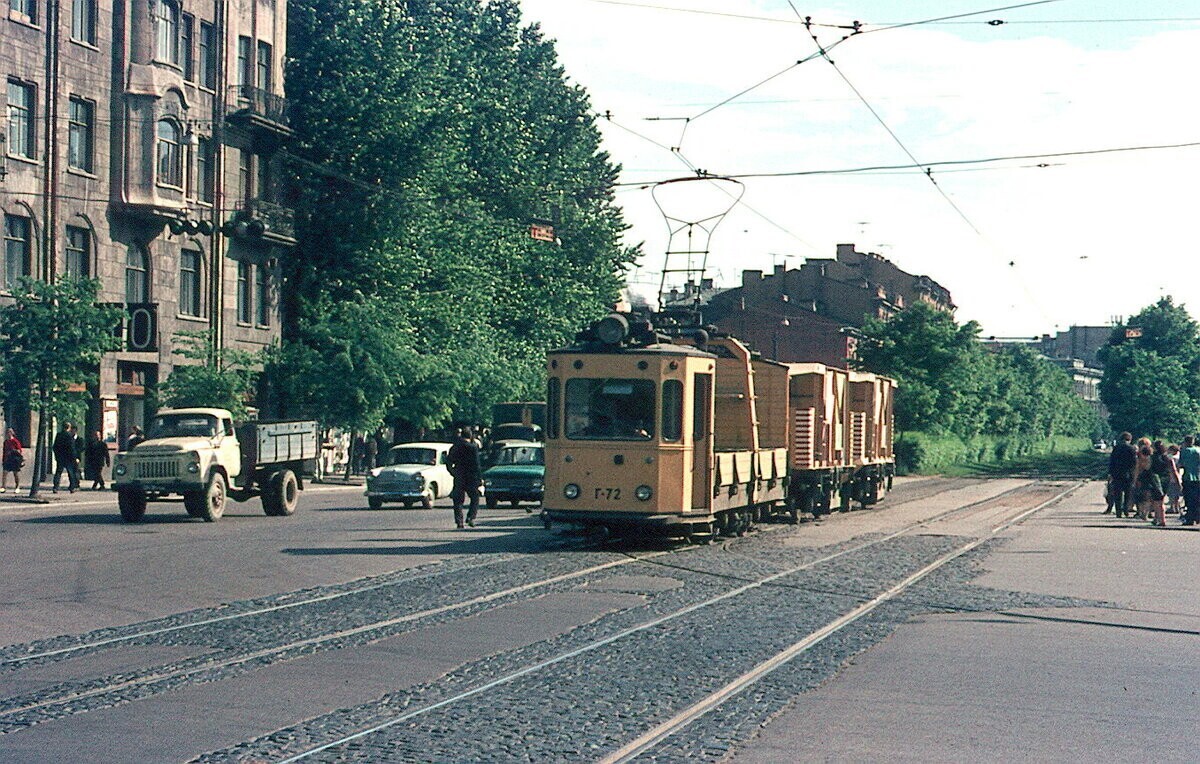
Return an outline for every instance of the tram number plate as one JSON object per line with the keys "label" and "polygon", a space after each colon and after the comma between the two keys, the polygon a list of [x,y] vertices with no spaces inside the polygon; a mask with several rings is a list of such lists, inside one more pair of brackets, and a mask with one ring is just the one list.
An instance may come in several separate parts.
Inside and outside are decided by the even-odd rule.
{"label": "tram number plate", "polygon": [[621,497],[621,488],[596,488],[594,491],[594,498],[597,500],[619,500]]}

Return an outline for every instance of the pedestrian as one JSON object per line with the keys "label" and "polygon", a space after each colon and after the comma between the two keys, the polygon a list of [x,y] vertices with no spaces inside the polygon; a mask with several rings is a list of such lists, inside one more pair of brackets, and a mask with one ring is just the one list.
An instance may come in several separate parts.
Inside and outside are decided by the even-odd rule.
{"label": "pedestrian", "polygon": [[1200,522],[1200,447],[1196,447],[1196,439],[1190,435],[1183,438],[1179,456],[1179,465],[1181,472],[1181,488],[1184,505],[1186,510],[1182,521],[1183,525],[1193,526]]}
{"label": "pedestrian", "polygon": [[19,474],[24,465],[23,447],[14,429],[8,427],[3,446],[2,464],[3,470],[3,479],[0,483],[0,493],[7,491],[8,474],[12,474],[14,491],[19,490]]}
{"label": "pedestrian", "polygon": [[141,428],[137,425],[133,425],[126,442],[126,451],[132,450],[132,449],[145,440],[145,436]]}
{"label": "pedestrian", "polygon": [[360,434],[354,436],[351,453],[352,471],[355,475],[364,473],[364,462],[366,450],[366,439]]}
{"label": "pedestrian", "polygon": [[1130,508],[1133,502],[1132,491],[1132,486],[1137,457],[1137,453],[1132,444],[1132,434],[1124,431],[1120,436],[1120,440],[1114,446],[1109,461],[1108,471],[1112,492],[1114,496],[1113,507],[1118,518],[1123,517],[1130,512]]}
{"label": "pedestrian", "polygon": [[108,446],[101,438],[101,432],[92,432],[92,437],[86,444],[84,455],[85,478],[92,480],[92,490],[104,490],[106,486],[104,475],[104,469],[110,465],[110,458]]}
{"label": "pedestrian", "polygon": [[1153,524],[1161,527],[1166,525],[1164,506],[1164,500],[1167,488],[1172,482],[1178,482],[1177,470],[1173,461],[1168,457],[1166,445],[1160,440],[1155,440],[1151,447],[1152,452],[1149,470],[1150,477],[1147,481],[1146,492],[1146,498],[1149,512],[1153,518]]}
{"label": "pedestrian", "polygon": [[373,436],[366,438],[365,447],[365,465],[368,472],[376,467],[379,448],[377,439]]}
{"label": "pedestrian", "polygon": [[64,424],[63,429],[55,436],[52,447],[56,465],[52,488],[53,492],[57,493],[63,472],[67,473],[69,493],[73,493],[78,489],[80,480],[79,467],[79,459],[80,449],[77,444],[74,426],[69,422]]}
{"label": "pedestrian", "polygon": [[482,474],[479,449],[474,440],[472,430],[468,427],[459,430],[447,456],[447,467],[453,478],[452,498],[456,527],[461,530],[464,526],[463,509],[464,497],[469,497],[469,507],[465,520],[466,525],[473,527],[479,504]]}
{"label": "pedestrian", "polygon": [[1167,458],[1171,460],[1174,478],[1166,487],[1168,502],[1167,512],[1171,514],[1180,514],[1180,505],[1182,493],[1181,473],[1179,469],[1179,445],[1171,444],[1167,449]]}
{"label": "pedestrian", "polygon": [[1150,472],[1153,453],[1149,439],[1144,437],[1137,440],[1137,453],[1134,472],[1135,477],[1133,493],[1139,520],[1149,520],[1149,511],[1151,506],[1145,492],[1149,482],[1149,477],[1145,474]]}

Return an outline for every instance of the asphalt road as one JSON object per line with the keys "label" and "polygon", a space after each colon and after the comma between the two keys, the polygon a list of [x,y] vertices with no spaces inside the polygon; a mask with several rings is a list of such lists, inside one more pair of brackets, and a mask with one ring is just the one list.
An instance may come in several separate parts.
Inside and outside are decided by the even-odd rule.
{"label": "asphalt road", "polygon": [[[1199,534],[1182,528],[1157,529],[1104,515],[1095,484],[1042,507],[1071,486],[1063,481],[906,479],[880,508],[762,531],[708,547],[597,544],[578,535],[547,531],[524,509],[482,510],[476,529],[454,530],[450,508],[368,510],[360,487],[312,486],[292,518],[267,518],[257,501],[232,505],[216,524],[189,519],[178,502],[153,505],[142,524],[121,523],[113,495],[82,492],[43,506],[0,502],[3,563],[0,579],[0,762],[307,761],[600,761],[770,662],[785,647],[892,590],[904,592],[790,659],[634,757],[637,761],[1047,761],[1195,760],[1190,721],[1198,675],[1191,651],[1200,633],[1200,584],[1189,572]],[[973,552],[953,557],[961,543],[990,538]]]}

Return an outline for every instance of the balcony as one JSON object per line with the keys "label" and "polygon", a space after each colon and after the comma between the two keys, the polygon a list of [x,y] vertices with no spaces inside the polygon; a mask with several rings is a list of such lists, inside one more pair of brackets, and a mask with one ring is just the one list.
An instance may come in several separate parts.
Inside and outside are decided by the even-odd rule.
{"label": "balcony", "polygon": [[278,138],[284,138],[292,135],[293,131],[290,127],[288,102],[286,98],[249,85],[235,85],[228,88],[226,120],[231,123]]}
{"label": "balcony", "polygon": [[259,199],[250,199],[238,208],[231,219],[222,228],[223,232],[238,241],[247,242],[263,242],[286,247],[296,246],[294,215],[294,211],[286,207]]}

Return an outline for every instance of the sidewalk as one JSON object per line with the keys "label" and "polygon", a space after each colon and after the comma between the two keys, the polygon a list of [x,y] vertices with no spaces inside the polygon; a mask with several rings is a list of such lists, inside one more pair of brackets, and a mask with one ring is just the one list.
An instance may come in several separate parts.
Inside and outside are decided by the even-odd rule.
{"label": "sidewalk", "polygon": [[0,503],[36,504],[69,503],[97,500],[115,500],[115,494],[110,486],[103,490],[93,490],[85,486],[72,493],[65,487],[59,489],[58,493],[54,493],[52,483],[46,481],[40,485],[37,498],[29,497],[30,486],[26,484],[16,491],[10,487],[4,492],[0,494]]}

